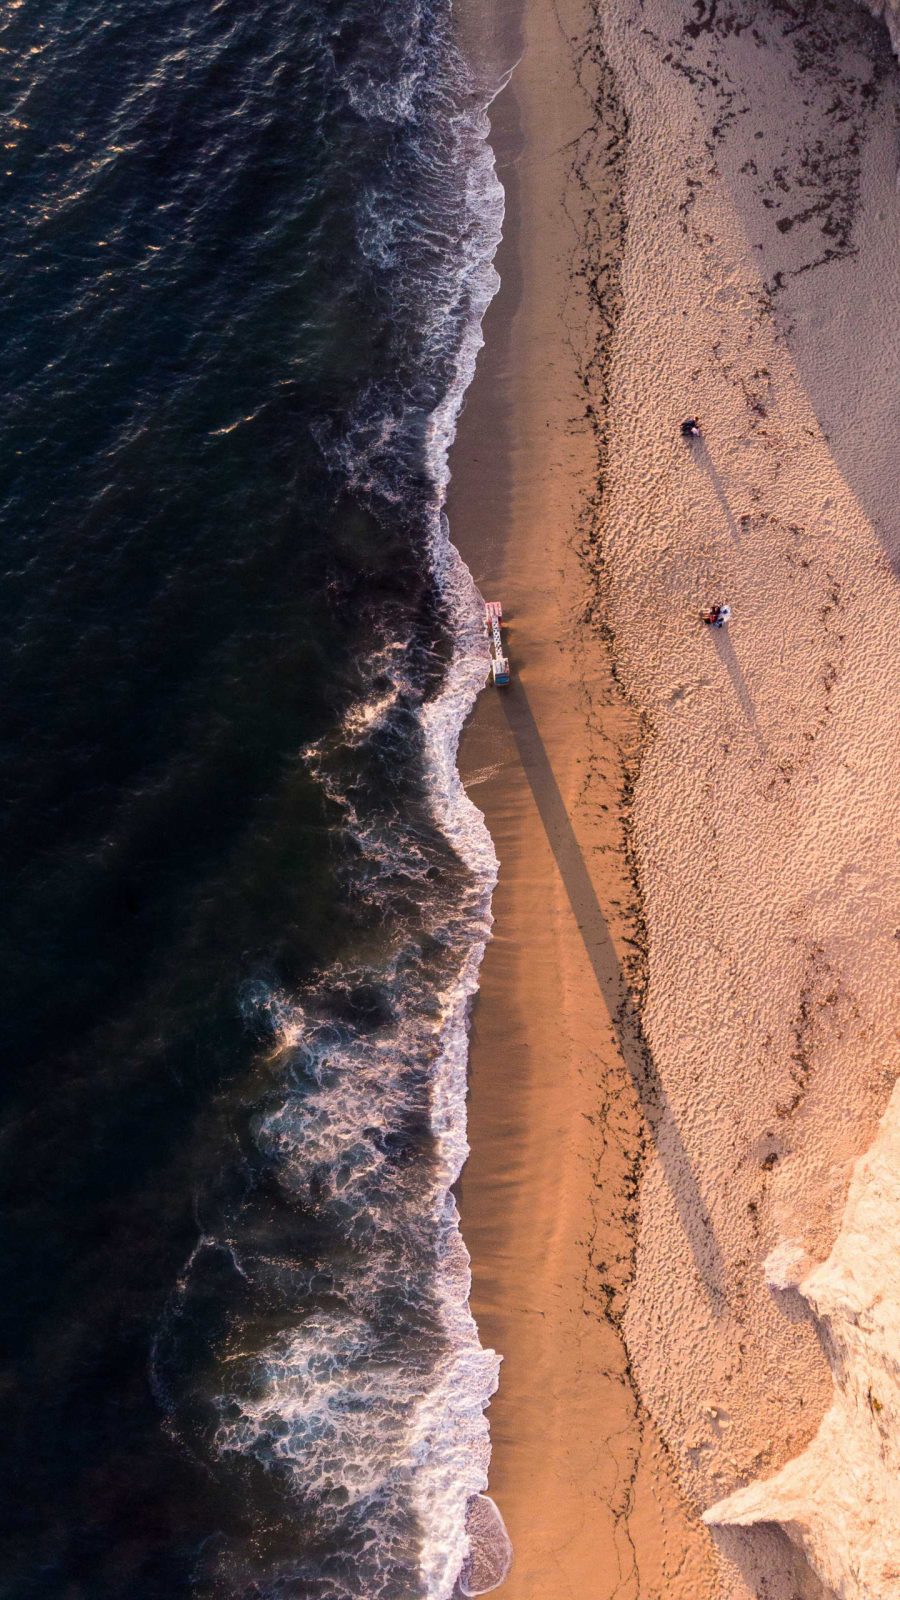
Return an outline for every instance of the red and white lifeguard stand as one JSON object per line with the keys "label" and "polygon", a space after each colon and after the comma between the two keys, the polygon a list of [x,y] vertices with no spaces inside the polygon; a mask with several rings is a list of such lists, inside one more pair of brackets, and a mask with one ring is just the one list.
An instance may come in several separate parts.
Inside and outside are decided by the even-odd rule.
{"label": "red and white lifeguard stand", "polygon": [[504,653],[501,636],[502,606],[499,601],[485,602],[485,618],[491,652],[491,669],[494,686],[504,686],[510,684],[510,672],[508,660]]}

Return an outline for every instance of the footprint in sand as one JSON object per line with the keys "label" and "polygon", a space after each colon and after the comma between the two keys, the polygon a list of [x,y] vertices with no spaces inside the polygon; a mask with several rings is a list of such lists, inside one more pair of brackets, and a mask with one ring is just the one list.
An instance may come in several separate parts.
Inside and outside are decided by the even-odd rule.
{"label": "footprint in sand", "polygon": [[686,701],[703,689],[710,686],[710,679],[703,678],[692,684],[680,684],[669,696],[668,704],[671,708]]}

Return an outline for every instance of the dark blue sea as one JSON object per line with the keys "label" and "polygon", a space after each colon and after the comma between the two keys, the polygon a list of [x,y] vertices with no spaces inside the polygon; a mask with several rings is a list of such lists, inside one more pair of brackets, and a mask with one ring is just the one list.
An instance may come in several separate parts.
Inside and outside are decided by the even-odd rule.
{"label": "dark blue sea", "polygon": [[445,0],[13,0],[0,10],[0,104],[3,110],[0,381],[2,922],[0,1593],[2,1600],[352,1600],[435,1600],[479,1583],[465,1528],[482,1526],[488,1449],[484,1408],[498,1371],[467,1310],[468,1264],[450,1191],[465,1155],[466,1018],[489,925],[495,863],[490,841],[455,772],[456,741],[488,665],[477,596],[443,519],[447,448],[480,341],[503,205],[486,137],[488,92],[460,53]]}

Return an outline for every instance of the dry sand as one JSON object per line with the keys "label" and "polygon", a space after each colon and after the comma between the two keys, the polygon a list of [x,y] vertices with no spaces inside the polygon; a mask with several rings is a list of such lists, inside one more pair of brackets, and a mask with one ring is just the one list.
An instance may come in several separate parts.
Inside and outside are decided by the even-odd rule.
{"label": "dry sand", "polygon": [[[900,340],[894,70],[878,25],[851,6],[688,8],[671,0],[609,0],[599,20],[574,0],[468,17],[485,60],[523,58],[493,120],[508,213],[485,349],[452,459],[451,528],[483,592],[508,610],[513,689],[483,696],[463,746],[463,774],[487,817],[501,861],[494,930],[473,1025],[469,1160],[460,1190],[464,1233],[473,1257],[473,1306],[484,1340],[505,1356],[491,1411],[492,1487],[516,1548],[509,1600],[792,1597],[822,1593],[811,1569],[778,1530],[706,1531],[703,1509],[806,1448],[832,1398],[833,1378],[803,1300],[766,1287],[762,1261],[784,1239],[822,1261],[837,1235],[854,1158],[871,1143],[897,1072],[897,637],[896,376]],[[735,608],[730,630],[710,636],[698,615],[717,599]],[[689,451],[677,435],[684,414],[701,416],[705,442]],[[643,1033],[625,1004],[628,981],[643,992]],[[619,199],[628,218],[618,281],[606,270],[620,243]],[[628,708],[610,674],[609,630]],[[625,851],[623,791],[633,852]]]}

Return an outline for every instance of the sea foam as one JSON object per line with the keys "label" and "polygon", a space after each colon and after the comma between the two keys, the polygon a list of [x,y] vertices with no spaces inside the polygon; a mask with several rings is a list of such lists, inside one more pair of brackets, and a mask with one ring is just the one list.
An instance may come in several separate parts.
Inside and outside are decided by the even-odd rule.
{"label": "sea foam", "polygon": [[[474,374],[484,313],[500,282],[492,263],[502,228],[503,196],[488,139],[488,93],[479,96],[458,57],[453,158],[465,184],[454,240],[447,242],[426,320],[425,337],[455,346],[443,395],[425,419],[424,443],[430,481],[427,555],[452,643],[437,691],[418,698],[404,640],[386,636],[363,668],[366,690],[346,713],[339,737],[308,748],[304,759],[342,815],[344,833],[354,840],[356,891],[388,921],[403,894],[421,898],[421,928],[439,959],[429,964],[408,933],[394,941],[390,959],[324,973],[315,994],[297,1000],[271,990],[252,999],[271,1027],[274,1091],[256,1119],[256,1139],[286,1191],[338,1229],[351,1254],[328,1277],[331,1305],[298,1306],[297,1323],[236,1370],[220,1401],[219,1452],[253,1456],[289,1477],[299,1498],[314,1505],[318,1526],[354,1537],[376,1517],[385,1549],[369,1568],[367,1600],[390,1587],[389,1572],[410,1513],[417,1528],[418,1588],[425,1600],[488,1592],[509,1570],[509,1543],[499,1514],[484,1494],[490,1452],[485,1407],[498,1382],[499,1356],[482,1348],[468,1302],[472,1275],[451,1190],[468,1155],[465,1112],[469,1012],[490,927],[497,858],[482,815],[463,790],[456,762],[459,736],[490,668],[481,599],[450,535],[445,509],[450,451],[464,394]],[[452,898],[432,886],[436,861],[425,832],[403,817],[368,805],[364,787],[347,774],[353,753],[393,739],[418,742],[430,817],[463,873]],[[340,434],[322,432],[321,444],[358,494],[400,501],[406,489],[393,464],[409,422],[404,399],[369,389]],[[366,254],[387,271],[402,252],[403,227],[368,194],[361,203],[360,228]],[[418,75],[411,64],[401,94],[353,85],[354,106],[392,121],[410,113]],[[397,1141],[427,1105],[427,1150],[416,1168],[397,1170]],[[354,1025],[351,1005],[364,988],[378,1024]],[[342,1014],[332,1019],[322,996],[346,1001]]]}

